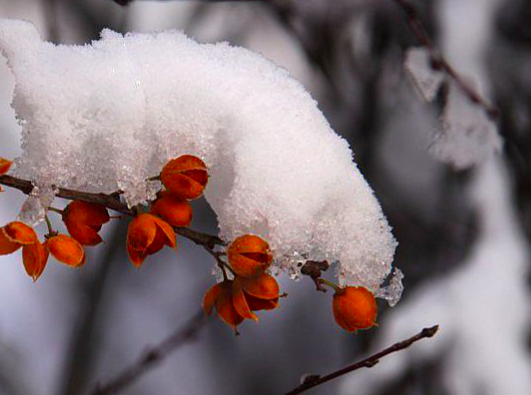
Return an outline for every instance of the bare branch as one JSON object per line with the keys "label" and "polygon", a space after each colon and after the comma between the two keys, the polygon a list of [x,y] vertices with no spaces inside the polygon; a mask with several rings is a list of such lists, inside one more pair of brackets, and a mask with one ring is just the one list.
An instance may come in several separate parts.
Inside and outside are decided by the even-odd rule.
{"label": "bare branch", "polygon": [[152,368],[163,361],[168,355],[195,338],[206,322],[206,317],[203,311],[201,310],[189,320],[189,322],[183,327],[178,329],[171,335],[159,344],[150,348],[139,357],[137,361],[127,368],[123,370],[120,374],[106,383],[98,385],[89,393],[92,395],[107,395],[116,394],[132,384],[140,378]]}
{"label": "bare branch", "polygon": [[302,265],[301,270],[301,274],[308,276],[313,280],[317,291],[326,293],[326,289],[324,288],[319,280],[321,279],[322,272],[328,270],[330,264],[326,261],[306,261],[304,265]]}
{"label": "bare branch", "polygon": [[406,0],[392,0],[402,9],[406,16],[409,27],[421,45],[425,47],[429,52],[433,69],[442,71],[451,79],[455,82],[459,89],[467,96],[470,101],[483,108],[486,113],[491,119],[496,120],[499,116],[499,109],[493,105],[486,99],[479,94],[472,86],[463,79],[437,48],[429,36],[419,17],[418,12],[413,5]]}
{"label": "bare branch", "polygon": [[[135,216],[134,210],[127,207],[125,203],[120,200],[119,194],[108,194],[83,192],[64,188],[58,188],[56,196],[64,199],[99,204],[104,206],[114,211],[130,216]],[[218,245],[224,245],[223,240],[216,236],[196,231],[189,228],[176,227],[175,230],[178,234],[192,241],[197,244],[212,248]],[[0,184],[17,189],[28,195],[33,189],[33,184],[29,181],[5,175],[0,177]]]}
{"label": "bare branch", "polygon": [[437,333],[439,326],[437,325],[429,328],[425,328],[415,336],[397,343],[377,353],[358,362],[354,363],[334,372],[324,376],[314,375],[308,376],[306,380],[300,385],[284,395],[294,395],[302,393],[310,389],[362,368],[370,368],[376,365],[380,359],[390,354],[406,349],[416,342],[423,339],[432,337]]}

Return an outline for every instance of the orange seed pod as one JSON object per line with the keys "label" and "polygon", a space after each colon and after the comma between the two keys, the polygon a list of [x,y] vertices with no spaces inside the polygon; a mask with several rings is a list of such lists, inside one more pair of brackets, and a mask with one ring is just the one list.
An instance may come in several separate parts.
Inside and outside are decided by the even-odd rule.
{"label": "orange seed pod", "polygon": [[[9,170],[12,164],[12,162],[4,158],[1,158],[0,156],[0,176],[1,176],[7,173]],[[2,192],[2,189],[0,185],[0,192]]]}
{"label": "orange seed pod", "polygon": [[78,267],[84,265],[86,258],[84,249],[78,241],[71,237],[61,234],[51,237],[46,241],[45,245],[49,252],[59,261],[71,267]]}
{"label": "orange seed pod", "polygon": [[169,193],[165,193],[162,197],[156,200],[151,207],[151,213],[155,215],[159,216],[172,226],[177,227],[186,227],[191,223],[193,211],[191,205],[187,200],[181,199]]}
{"label": "orange seed pod", "polygon": [[34,230],[29,226],[24,223],[19,221],[15,221],[8,224],[2,228],[2,231],[9,241],[16,243],[20,245],[28,245],[35,244],[38,240],[37,236]]}
{"label": "orange seed pod", "polygon": [[233,304],[232,287],[233,281],[224,281],[215,285],[206,293],[203,304],[203,307],[208,316],[211,314],[212,310],[215,306],[220,319],[228,325],[235,329],[244,319],[237,311]]}
{"label": "orange seed pod", "polygon": [[191,155],[184,155],[174,159],[170,160],[163,168],[160,175],[162,183],[174,196],[184,199],[194,199],[201,196],[208,182],[208,172],[205,163],[200,159]]}
{"label": "orange seed pod", "polygon": [[2,228],[1,230],[0,228],[0,255],[7,255],[12,253],[18,250],[21,246],[21,244],[12,241],[7,237]]}
{"label": "orange seed pod", "polygon": [[6,174],[9,170],[13,162],[4,158],[0,157],[0,176]]}
{"label": "orange seed pod", "polygon": [[156,253],[166,245],[172,248],[176,248],[176,237],[173,228],[167,223],[161,219],[151,214],[144,213],[137,216],[130,224],[128,229],[126,246],[129,257],[134,266],[139,267],[143,262],[147,256]]}
{"label": "orange seed pod", "polygon": [[277,281],[271,276],[265,273],[262,273],[254,277],[246,277],[236,276],[232,286],[233,298],[233,303],[236,309],[241,316],[258,321],[258,317],[251,311],[262,310],[271,310],[278,307],[279,289]]}
{"label": "orange seed pod", "polygon": [[44,245],[39,242],[32,245],[24,246],[22,250],[23,263],[26,271],[28,275],[33,278],[34,283],[38,279],[43,272],[48,261],[49,253],[47,249]]}
{"label": "orange seed pod", "polygon": [[71,236],[83,245],[90,246],[94,246],[101,243],[102,239],[98,233],[101,229],[102,225],[109,222],[110,218],[106,207],[98,204],[76,201],[72,201],[65,209],[63,215],[63,220]]}
{"label": "orange seed pod", "polygon": [[251,235],[245,235],[238,238],[232,242],[228,249],[228,258],[231,265],[234,270],[239,276],[250,277],[258,275],[270,266],[273,258],[267,242],[257,236]]}
{"label": "orange seed pod", "polygon": [[349,286],[338,290],[333,297],[333,311],[336,322],[345,330],[349,332],[353,332],[362,329],[367,329],[375,325],[377,313],[377,306],[376,301],[372,293],[363,287],[354,287]]}

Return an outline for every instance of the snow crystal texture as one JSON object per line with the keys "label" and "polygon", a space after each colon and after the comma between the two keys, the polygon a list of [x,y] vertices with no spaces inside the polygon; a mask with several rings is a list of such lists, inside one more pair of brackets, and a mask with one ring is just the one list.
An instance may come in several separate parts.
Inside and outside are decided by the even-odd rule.
{"label": "snow crystal texture", "polygon": [[227,44],[199,44],[177,31],[148,34],[120,34],[104,29],[100,40],[84,46],[58,46],[42,41],[34,26],[23,21],[0,20],[0,49],[7,58],[16,80],[13,105],[22,126],[22,155],[16,159],[14,174],[30,179],[43,188],[55,185],[86,191],[108,193],[122,189],[129,205],[144,203],[153,197],[160,185],[144,181],[157,174],[168,160],[183,154],[200,156],[210,168],[211,176],[205,195],[218,217],[221,237],[230,240],[244,233],[258,234],[268,240],[277,259],[276,268],[294,273],[300,259],[327,260],[339,263],[340,283],[363,285],[376,292],[389,274],[396,244],[387,222],[373,193],[354,163],[348,142],[336,135],[306,90],[283,69],[250,51]]}

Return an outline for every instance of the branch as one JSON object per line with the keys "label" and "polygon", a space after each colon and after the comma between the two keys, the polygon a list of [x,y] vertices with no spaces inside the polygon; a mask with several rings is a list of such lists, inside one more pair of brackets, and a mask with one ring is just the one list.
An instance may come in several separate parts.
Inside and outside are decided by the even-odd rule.
{"label": "branch", "polygon": [[321,377],[321,376],[312,375],[300,385],[284,395],[294,395],[302,393],[310,389],[320,385],[344,375],[362,368],[371,368],[377,364],[381,358],[393,353],[406,349],[416,342],[425,338],[431,338],[437,333],[439,326],[437,325],[429,328],[425,328],[416,335],[406,340],[397,343],[375,354],[360,361],[347,366],[330,374]]}
{"label": "branch", "polygon": [[[120,200],[119,194],[116,193],[112,194],[94,193],[84,192],[63,188],[58,188],[56,194],[57,197],[69,200],[81,201],[89,203],[93,203],[102,205],[114,211],[130,216],[135,216],[134,210],[127,207],[125,203]],[[204,246],[212,249],[218,245],[224,245],[223,240],[216,236],[196,231],[189,228],[179,227],[174,228],[176,233],[192,241],[196,244]],[[21,191],[28,196],[33,189],[33,184],[29,181],[6,175],[0,177],[0,185],[8,186]]]}
{"label": "branch", "polygon": [[107,395],[116,394],[132,384],[157,364],[160,363],[171,353],[195,338],[206,322],[205,315],[201,309],[195,316],[194,315],[184,327],[178,329],[171,335],[159,344],[150,348],[129,367],[124,370],[114,378],[103,384],[97,385],[90,393],[90,395]]}
{"label": "branch", "polygon": [[71,338],[61,370],[63,377],[61,385],[55,393],[59,395],[68,395],[80,392],[80,388],[85,388],[96,359],[97,350],[92,339],[98,336],[102,323],[102,316],[101,311],[106,305],[106,301],[111,297],[110,293],[112,289],[109,285],[112,276],[117,276],[116,272],[111,270],[113,261],[120,250],[120,244],[118,240],[122,238],[125,231],[125,224],[120,222],[113,230],[108,246],[103,254],[97,267],[94,272],[88,273],[79,278],[77,304],[76,308],[77,316],[74,324],[71,328]]}
{"label": "branch", "polygon": [[406,16],[409,27],[421,45],[425,47],[430,52],[431,64],[433,69],[442,71],[451,79],[455,82],[458,87],[469,100],[475,104],[483,108],[486,113],[492,120],[496,120],[499,116],[499,109],[493,105],[483,97],[468,83],[462,78],[437,48],[429,36],[420,19],[418,12],[413,5],[406,0],[392,0],[402,9]]}

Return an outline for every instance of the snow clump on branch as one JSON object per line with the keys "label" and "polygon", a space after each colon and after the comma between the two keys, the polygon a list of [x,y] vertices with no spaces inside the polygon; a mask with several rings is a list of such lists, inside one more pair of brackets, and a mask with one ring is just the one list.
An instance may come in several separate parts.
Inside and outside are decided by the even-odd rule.
{"label": "snow clump on branch", "polygon": [[167,161],[184,153],[201,157],[210,169],[211,178],[205,196],[218,217],[221,237],[230,240],[247,233],[257,234],[268,240],[276,260],[274,268],[296,276],[304,260],[326,260],[338,263],[338,275],[341,285],[362,285],[394,304],[398,301],[402,288],[399,274],[387,289],[380,287],[391,273],[396,241],[372,191],[353,161],[353,154],[346,141],[335,133],[307,91],[283,69],[253,52],[226,44],[199,44],[178,31],[122,35],[109,30],[102,31],[100,40],[84,46],[56,45],[42,41],[35,27],[28,22],[0,19],[0,49],[7,59],[16,81],[13,104],[22,128],[22,154],[15,162],[14,174],[32,181],[42,189],[53,185],[90,192],[110,193],[122,189],[128,205],[133,206],[153,199],[161,184],[145,180],[158,174]]}

